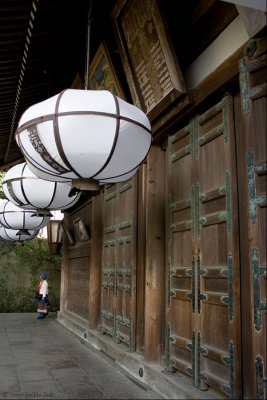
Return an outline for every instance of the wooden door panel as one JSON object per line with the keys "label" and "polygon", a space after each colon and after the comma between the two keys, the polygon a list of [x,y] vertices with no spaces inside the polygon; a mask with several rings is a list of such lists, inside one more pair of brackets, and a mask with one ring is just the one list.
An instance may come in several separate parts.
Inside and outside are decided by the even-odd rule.
{"label": "wooden door panel", "polygon": [[[167,312],[168,320],[167,368],[171,371],[175,368],[191,376],[192,372],[191,363],[192,333],[193,323],[192,314],[192,310],[195,306],[195,298],[192,288],[192,279],[193,275],[192,262],[193,249],[192,236],[194,236],[194,213],[192,207],[192,203],[194,206],[194,192],[192,188],[192,163],[191,159],[193,150],[193,127],[191,123],[168,139],[168,179],[169,183],[168,200],[168,301],[167,299],[168,308]],[[176,182],[172,186],[171,182]]]}
{"label": "wooden door panel", "polygon": [[135,345],[136,293],[136,228],[135,224],[136,212],[136,176],[129,181],[118,184],[105,186],[104,205],[104,221],[102,263],[101,292],[101,331],[113,337],[114,341],[123,343],[133,350]]}
{"label": "wooden door panel", "polygon": [[235,159],[235,145],[232,98],[228,96],[201,115],[196,115],[187,126],[169,139],[168,150],[169,177],[168,182],[168,309],[168,331],[167,366],[170,371],[176,369],[191,376],[194,385],[204,390],[210,386],[231,398],[240,394],[240,383],[234,384],[239,377],[238,358],[240,354],[240,345],[238,337],[240,333],[239,311],[239,264],[238,241],[238,219],[233,217],[232,209],[237,208]]}
{"label": "wooden door panel", "polygon": [[89,284],[88,286],[90,267],[90,258],[88,255],[87,257],[73,258],[69,258],[69,271],[68,290],[68,294],[67,309],[72,312],[86,319],[88,318],[89,312]]}
{"label": "wooden door panel", "polygon": [[[267,392],[267,376],[266,371],[267,367],[266,324],[267,313],[266,288],[267,272],[266,253],[266,232],[267,228],[266,221],[267,198],[266,193],[267,169],[266,127],[267,119],[266,80],[267,63],[266,54],[266,40],[256,39],[252,43],[256,50],[251,57],[247,55],[239,61],[240,83],[240,96],[235,97],[235,105],[238,151],[238,171],[241,184],[240,187],[239,206],[243,216],[241,220],[242,288],[242,310],[243,330],[242,335],[243,351],[246,355],[243,360],[243,372],[244,392],[245,398],[265,399]],[[263,48],[259,47],[264,43]]]}
{"label": "wooden door panel", "polygon": [[[227,96],[219,103],[197,118],[196,137],[196,146],[199,142],[199,151],[196,147],[196,172],[197,186],[196,203],[197,215],[196,222],[197,226],[198,256],[197,276],[198,308],[199,320],[198,343],[200,347],[198,353],[199,373],[198,380],[202,381],[204,385],[210,385],[232,398],[240,392],[240,384],[238,371],[233,367],[239,362],[240,344],[239,337],[240,329],[239,308],[239,254],[237,250],[238,238],[238,220],[232,218],[232,210],[237,208],[235,157],[235,141],[233,119],[233,108],[231,96]],[[234,286],[238,293],[234,298]],[[209,334],[212,329],[213,335]]]}

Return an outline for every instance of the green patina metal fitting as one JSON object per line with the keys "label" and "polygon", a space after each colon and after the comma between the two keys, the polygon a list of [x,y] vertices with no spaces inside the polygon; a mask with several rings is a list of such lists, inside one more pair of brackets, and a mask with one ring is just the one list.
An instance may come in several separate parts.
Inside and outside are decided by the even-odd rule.
{"label": "green patina metal fitting", "polygon": [[[113,337],[114,335],[114,313],[110,313],[107,311],[100,310],[100,331],[107,333]],[[107,328],[103,323],[103,318],[107,319],[111,321],[112,321],[112,329]]]}
{"label": "green patina metal fitting", "polygon": [[125,343],[126,344],[130,347],[130,338],[128,339],[125,337],[121,335],[116,333],[116,337],[119,338],[120,341]]}
{"label": "green patina metal fitting", "polygon": [[104,233],[110,233],[115,232],[116,228],[116,226],[112,226],[110,227],[104,228]]}
{"label": "green patina metal fitting", "polygon": [[262,88],[258,88],[249,90],[248,84],[247,73],[252,69],[256,67],[259,63],[259,61],[253,61],[247,64],[246,63],[246,58],[244,58],[240,60],[239,65],[240,74],[239,75],[241,92],[242,106],[243,114],[248,115],[250,111],[250,102],[249,104],[250,99],[262,91]]}
{"label": "green patina metal fitting", "polygon": [[229,365],[230,363],[230,357],[225,355],[221,357],[222,361],[226,364]]}
{"label": "green patina metal fitting", "polygon": [[117,289],[121,291],[122,291],[122,295],[123,297],[125,296],[125,292],[130,292],[130,296],[131,294],[131,284],[129,285],[126,284],[126,276],[128,276],[132,277],[131,270],[126,270],[126,265],[124,261],[123,262],[123,269],[117,269],[117,276],[119,275],[123,276],[123,283],[120,285],[117,284]]}
{"label": "green patina metal fitting", "polygon": [[124,336],[120,333],[117,333],[116,331],[116,337],[121,341],[128,345],[130,348],[131,346],[131,318],[124,320],[124,316],[122,312],[122,316],[117,317],[117,314],[115,314],[115,316],[116,322],[124,326],[129,328],[128,333],[128,338]]}
{"label": "green patina metal fitting", "polygon": [[267,309],[267,303],[265,302],[261,302],[260,277],[262,276],[266,276],[267,274],[267,267],[260,267],[259,262],[259,257],[258,250],[257,248],[253,248],[252,253],[252,259],[253,279],[253,283],[254,305],[254,323],[256,330],[261,330],[262,328],[262,311],[266,311]]}
{"label": "green patina metal fitting", "polygon": [[232,255],[230,252],[228,255],[228,269],[223,269],[219,272],[222,274],[228,276],[228,296],[222,296],[221,298],[221,302],[225,304],[228,304],[229,308],[229,320],[233,322],[234,317],[233,300],[233,264]]}
{"label": "green patina metal fitting", "polygon": [[130,181],[126,183],[121,186],[120,187],[118,183],[117,186],[118,184],[118,194],[120,194],[124,192],[130,188],[134,189],[134,177],[132,177]]}
{"label": "green patina metal fitting", "polygon": [[175,225],[172,224],[172,215],[173,209],[174,211],[176,207],[174,203],[172,203],[172,199],[171,194],[169,194],[168,199],[168,242],[171,243],[172,231],[175,230]]}
{"label": "green patina metal fitting", "polygon": [[195,119],[196,120],[195,127],[195,154],[197,159],[199,156],[199,151],[200,145],[204,142],[204,138],[200,138],[199,140],[199,125],[202,121],[203,123],[204,117],[202,116],[196,116]]}
{"label": "green patina metal fitting", "polygon": [[192,344],[186,344],[186,347],[190,350],[191,350],[192,355],[191,360],[192,358],[191,364],[192,368],[188,368],[186,369],[188,373],[192,376],[192,382],[194,386],[195,384],[196,378],[195,374],[196,356],[195,352],[196,348],[195,339],[195,332],[193,329],[192,334]]}
{"label": "green patina metal fitting", "polygon": [[[193,139],[194,133],[193,131],[194,127],[193,123],[193,119],[191,119],[189,123],[185,128],[185,131],[190,133],[190,145],[186,146],[186,147],[184,150],[184,154],[187,154],[185,153],[190,152],[190,155],[192,160],[194,159],[193,148]],[[175,161],[177,157],[176,153],[172,153],[172,143],[176,140],[177,136],[177,134],[173,135],[168,137],[168,165],[169,171],[171,171],[172,163],[173,162]]]}
{"label": "green patina metal fitting", "polygon": [[207,270],[205,269],[201,269],[200,256],[198,256],[197,263],[197,267],[198,285],[198,314],[200,314],[201,308],[201,300],[206,300],[207,298],[208,297],[204,294],[201,294],[201,287],[200,289],[201,283],[201,276],[207,274]]}
{"label": "green patina metal fitting", "polygon": [[116,243],[115,240],[106,240],[104,241],[103,242],[103,247],[108,247],[115,246]]}
{"label": "green patina metal fitting", "polygon": [[129,227],[133,226],[132,225],[132,220],[127,221],[123,222],[118,225],[119,229],[123,229]]}
{"label": "green patina metal fitting", "polygon": [[192,264],[192,269],[188,269],[186,272],[186,274],[191,276],[192,288],[192,292],[191,294],[187,294],[187,297],[192,300],[192,312],[195,313],[195,278],[194,280],[195,274],[195,258],[193,255]]}
{"label": "green patina metal fitting", "polygon": [[132,177],[130,181],[120,186],[122,184],[118,183],[115,186],[115,190],[112,192],[108,194],[107,193],[107,185],[104,185],[104,202],[107,202],[114,198],[117,199],[119,198],[119,195],[130,188],[134,188],[134,177]]}
{"label": "green patina metal fitting", "polygon": [[105,332],[106,333],[107,333],[113,337],[114,335],[114,330],[112,329],[110,329],[102,325],[101,326],[101,330]]}
{"label": "green patina metal fitting", "polygon": [[114,319],[114,313],[109,312],[104,310],[101,310],[100,313],[101,317],[103,317],[109,320],[113,321]]}
{"label": "green patina metal fitting", "polygon": [[169,136],[168,139],[168,161],[169,171],[171,171],[172,162],[174,161],[175,157],[176,156],[172,154],[172,143],[175,139],[176,136],[174,134],[173,136]]}
{"label": "green patina metal fitting", "polygon": [[233,341],[230,341],[229,346],[230,347],[229,352],[229,357],[225,356],[222,358],[224,362],[228,365],[229,365],[229,386],[223,385],[223,391],[229,395],[230,399],[234,399],[235,383],[235,377],[234,372],[235,374],[234,367],[234,345]]}
{"label": "green patina metal fitting", "polygon": [[232,224],[231,205],[231,194],[230,177],[230,173],[227,169],[226,174],[226,186],[223,187],[219,189],[219,193],[221,194],[225,194],[226,196],[226,212],[220,214],[219,217],[220,219],[225,220],[226,220],[227,224],[227,231],[230,232],[232,231]]}
{"label": "green patina metal fitting", "polygon": [[116,321],[120,323],[122,325],[126,327],[130,327],[131,323],[131,320],[130,319],[126,319],[124,318],[124,314],[123,311],[121,316],[117,316],[116,314]]}
{"label": "green patina metal fitting", "polygon": [[197,183],[196,188],[196,204],[197,222],[197,234],[198,240],[200,237],[200,225],[204,224],[206,222],[206,218],[200,218],[200,202],[206,198],[206,195],[204,194],[200,195],[200,187],[199,183]]}
{"label": "green patina metal fitting", "polygon": [[171,343],[174,343],[175,341],[175,340],[170,334],[170,326],[168,323],[168,334],[167,351],[167,370],[170,371],[171,371],[171,366],[175,365],[175,361],[170,358],[170,351]]}
{"label": "green patina metal fitting", "polygon": [[118,196],[118,184],[116,184],[115,189],[114,191],[108,194],[107,193],[107,185],[104,185],[104,202],[107,202],[114,198],[117,198]]}
{"label": "green patina metal fitting", "polygon": [[223,124],[222,125],[218,127],[218,133],[219,133],[223,132],[224,136],[224,142],[227,143],[229,134],[228,133],[228,122],[227,107],[226,100],[224,97],[221,102],[216,106],[216,110],[222,110],[223,122]]}
{"label": "green patina metal fitting", "polygon": [[198,369],[198,387],[202,386],[201,385],[201,381],[207,381],[207,377],[202,373],[201,372],[201,354],[206,355],[208,354],[208,350],[203,347],[201,347],[201,335],[199,331],[198,333]]}
{"label": "green patina metal fitting", "polygon": [[267,387],[267,378],[264,378],[264,366],[263,359],[261,356],[257,356],[256,359],[255,363],[256,375],[256,381],[257,399],[264,399],[264,389],[266,389]]}
{"label": "green patina metal fitting", "polygon": [[186,224],[187,227],[191,228],[192,238],[193,239],[195,239],[195,227],[194,223],[195,217],[195,189],[194,184],[191,189],[191,200],[190,198],[187,202],[187,204],[191,206],[191,221],[188,221]]}
{"label": "green patina metal fitting", "polygon": [[176,271],[172,269],[171,268],[171,259],[169,256],[168,261],[168,307],[170,307],[171,299],[172,296],[175,296],[175,291],[171,291],[171,275],[175,275],[176,273]]}
{"label": "green patina metal fitting", "polygon": [[255,173],[261,173],[266,171],[267,170],[267,166],[266,164],[262,164],[255,166],[254,165],[254,161],[253,152],[250,148],[247,153],[247,165],[248,187],[249,206],[250,220],[253,225],[256,221],[257,217],[257,205],[265,204],[267,201],[267,197],[263,196],[259,197],[256,196],[255,181]]}
{"label": "green patina metal fitting", "polygon": [[186,150],[190,152],[191,160],[194,160],[194,119],[192,118],[191,117],[189,125],[185,128],[186,132],[189,132],[190,134],[190,145],[186,147]]}

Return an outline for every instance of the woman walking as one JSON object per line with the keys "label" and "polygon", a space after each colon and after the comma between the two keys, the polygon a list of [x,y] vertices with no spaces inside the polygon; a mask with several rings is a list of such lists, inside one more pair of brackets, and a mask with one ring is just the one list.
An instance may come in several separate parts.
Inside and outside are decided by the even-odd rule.
{"label": "woman walking", "polygon": [[48,314],[47,310],[47,306],[50,304],[48,298],[48,290],[47,273],[43,272],[40,277],[41,279],[39,288],[39,292],[40,298],[38,301],[38,307],[37,312],[39,312],[39,317],[38,315],[37,319],[42,319]]}

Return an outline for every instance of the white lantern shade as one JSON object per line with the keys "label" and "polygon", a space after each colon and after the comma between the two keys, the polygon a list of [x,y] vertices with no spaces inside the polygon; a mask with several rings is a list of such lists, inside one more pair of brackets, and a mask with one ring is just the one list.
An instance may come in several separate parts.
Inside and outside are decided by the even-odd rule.
{"label": "white lantern shade", "polygon": [[148,118],[141,110],[119,98],[109,91],[68,89],[53,97],[32,106],[25,111],[20,120],[16,134],[16,140],[27,162],[34,173],[43,179],[55,181],[66,181],[78,179],[93,179],[101,184],[107,181],[111,183],[125,180],[136,171],[147,155],[152,142],[151,128]]}
{"label": "white lantern shade", "polygon": [[74,194],[71,198],[69,195],[71,188],[71,182],[54,182],[41,179],[34,174],[29,167],[26,162],[16,165],[8,170],[4,178],[3,185],[3,190],[8,200],[20,207],[29,210],[64,210],[74,205],[80,199],[81,192]]}
{"label": "white lantern shade", "polygon": [[17,230],[22,231],[34,230],[38,230],[44,227],[48,224],[50,220],[50,216],[35,216],[33,210],[26,210],[19,207],[7,200],[0,205],[0,224],[5,227],[9,229]]}
{"label": "white lantern shade", "polygon": [[38,235],[39,230],[34,231],[32,230],[29,231],[29,234],[17,234],[17,230],[9,229],[4,227],[0,225],[0,238],[1,238],[8,241],[21,242],[28,240],[32,240],[34,238]]}

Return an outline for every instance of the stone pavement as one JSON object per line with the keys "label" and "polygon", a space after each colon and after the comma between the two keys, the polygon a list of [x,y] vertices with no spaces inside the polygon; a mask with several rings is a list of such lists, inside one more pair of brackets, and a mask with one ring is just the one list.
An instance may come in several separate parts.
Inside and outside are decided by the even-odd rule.
{"label": "stone pavement", "polygon": [[36,320],[37,313],[0,313],[0,399],[160,399],[161,397],[136,383],[118,370],[112,363],[103,356],[95,352],[83,343],[80,338],[61,325],[56,319],[56,314],[51,313],[43,320]]}

